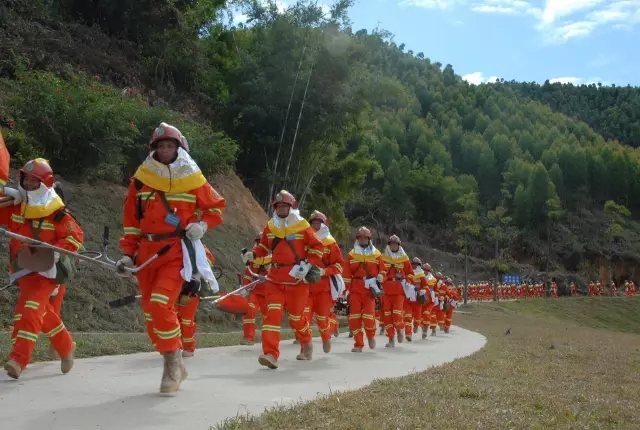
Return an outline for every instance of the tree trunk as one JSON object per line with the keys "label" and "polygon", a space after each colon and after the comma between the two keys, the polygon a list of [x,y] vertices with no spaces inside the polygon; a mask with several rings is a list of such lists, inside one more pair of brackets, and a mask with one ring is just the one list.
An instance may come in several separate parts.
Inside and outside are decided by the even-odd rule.
{"label": "tree trunk", "polygon": [[497,284],[500,282],[499,277],[498,259],[499,257],[499,242],[497,233],[496,232],[495,249],[495,255],[494,259],[495,263],[495,281],[493,291],[493,300],[496,301],[498,300],[497,288]]}
{"label": "tree trunk", "polygon": [[467,234],[465,231],[464,236],[465,255],[464,266],[464,305],[466,305],[468,301],[468,251]]}

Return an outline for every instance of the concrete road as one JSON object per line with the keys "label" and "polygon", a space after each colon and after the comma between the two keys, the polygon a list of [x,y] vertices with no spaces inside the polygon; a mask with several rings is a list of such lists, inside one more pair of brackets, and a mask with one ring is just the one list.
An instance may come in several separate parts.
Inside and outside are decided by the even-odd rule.
{"label": "concrete road", "polygon": [[300,363],[294,359],[300,348],[289,340],[282,342],[282,352],[277,370],[264,369],[256,362],[261,350],[260,345],[197,349],[196,356],[185,360],[189,375],[176,397],[163,397],[158,392],[162,368],[161,358],[156,353],[147,353],[76,360],[75,368],[67,375],[61,375],[58,362],[35,363],[26,369],[19,380],[11,380],[4,373],[0,373],[0,404],[3,430],[79,430],[100,429],[173,430],[177,429],[204,430],[238,414],[259,414],[269,407],[314,399],[318,395],[337,391],[361,388],[376,378],[398,377],[439,365],[470,355],[482,348],[486,342],[485,336],[453,326],[450,335],[438,331],[438,336],[401,344],[392,349],[384,349],[385,336],[377,336],[378,347],[374,350],[367,349],[361,354],[351,353],[352,341],[345,334],[333,339],[333,351],[329,354],[323,354],[319,338],[314,340],[314,360]]}

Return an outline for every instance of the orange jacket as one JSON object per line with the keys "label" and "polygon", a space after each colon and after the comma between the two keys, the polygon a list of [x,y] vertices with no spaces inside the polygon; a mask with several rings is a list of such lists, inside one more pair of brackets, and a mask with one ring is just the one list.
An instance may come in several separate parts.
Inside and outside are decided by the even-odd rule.
{"label": "orange jacket", "polygon": [[[176,227],[166,222],[167,211],[156,190],[132,178],[124,204],[123,215],[124,236],[120,240],[120,247],[124,255],[135,256],[141,245],[150,248],[147,253],[155,253],[167,244],[173,244],[172,251],[181,254],[180,237],[173,237],[156,241],[151,241],[144,239],[144,235],[151,234],[157,235],[175,233]],[[206,222],[209,231],[223,222],[222,213],[226,207],[226,202],[208,182],[203,185],[189,191],[173,194],[166,194],[166,199],[175,216],[179,217],[180,225],[183,230],[189,223],[198,222],[197,210],[201,211],[201,221]]]}
{"label": "orange jacket", "polygon": [[375,277],[379,274],[385,274],[385,266],[380,252],[376,249],[373,253],[366,255],[358,253],[353,249],[349,252],[343,272],[343,276],[347,290],[351,293],[359,293],[357,294],[369,293],[369,291],[365,286],[364,279],[370,277]]}
{"label": "orange jacket", "polygon": [[[84,235],[82,230],[72,216],[68,214],[61,203],[54,207],[54,211],[39,212],[42,218],[32,218],[28,219],[23,216],[23,208],[21,204],[0,209],[0,225],[6,226],[8,230],[14,233],[31,238],[35,238],[35,232],[39,229],[38,240],[67,250],[76,252],[83,248]],[[12,263],[17,257],[17,253],[24,243],[15,239],[11,239],[9,243],[9,256]],[[9,269],[13,272],[13,267]]]}
{"label": "orange jacket", "polygon": [[[271,262],[271,255],[268,255],[264,257],[257,257],[250,263],[250,267],[245,268],[244,274],[242,280],[242,286],[246,285],[256,280],[250,273],[249,268],[254,273],[260,275],[267,275]],[[264,283],[259,283],[251,290],[258,294],[264,294]],[[255,253],[255,247],[254,250]]]}
{"label": "orange jacket", "polygon": [[288,274],[298,262],[306,259],[311,265],[321,267],[324,246],[316,235],[314,230],[305,219],[301,219],[293,225],[285,228],[276,226],[272,220],[269,221],[262,234],[260,243],[254,249],[254,256],[258,258],[271,254],[271,263],[268,273],[269,279],[275,283],[297,284],[301,282]]}
{"label": "orange jacket", "polygon": [[330,292],[331,287],[330,280],[330,276],[335,275],[342,275],[345,263],[340,249],[337,243],[333,237],[330,235],[321,241],[324,247],[321,267],[325,269],[325,274],[318,283],[310,285],[310,292]]}
{"label": "orange jacket", "polygon": [[409,283],[413,283],[414,272],[409,258],[405,253],[400,257],[396,258],[383,254],[382,258],[385,265],[385,279],[382,285],[383,289],[385,295],[404,295],[404,291],[401,280],[405,280]]}
{"label": "orange jacket", "polygon": [[413,281],[414,285],[421,291],[424,291],[425,295],[427,299],[426,305],[433,305],[434,303],[431,297],[430,291],[433,284],[434,284],[435,278],[432,276],[431,280],[427,278],[428,274],[424,272],[416,274],[414,271]]}

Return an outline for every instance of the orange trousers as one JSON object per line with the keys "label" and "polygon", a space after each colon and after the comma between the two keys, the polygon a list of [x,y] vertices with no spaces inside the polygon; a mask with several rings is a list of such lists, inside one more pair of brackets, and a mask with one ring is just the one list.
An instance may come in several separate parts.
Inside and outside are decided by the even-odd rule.
{"label": "orange trousers", "polygon": [[330,291],[317,291],[313,292],[309,291],[308,300],[304,309],[304,313],[307,320],[311,324],[313,320],[313,315],[315,314],[316,323],[320,332],[322,340],[325,341],[329,340],[336,327],[331,322],[331,317],[332,313],[333,301]]}
{"label": "orange trousers", "polygon": [[422,305],[416,301],[417,302],[412,302],[405,298],[404,307],[405,336],[411,336],[414,328],[419,327],[422,315]]}
{"label": "orange trousers", "polygon": [[444,310],[440,309],[439,304],[434,306],[431,311],[430,326],[432,329],[437,327],[438,325],[443,326],[445,322],[445,314]]}
{"label": "orange trousers", "polygon": [[364,348],[364,333],[368,339],[374,338],[376,334],[375,311],[375,300],[370,292],[367,290],[363,292],[351,292],[349,296],[350,312],[348,317],[349,327],[354,336],[354,346],[357,348]]}
{"label": "orange trousers", "polygon": [[[182,348],[181,326],[177,313],[175,303],[182,289],[184,281],[180,274],[182,267],[182,254],[167,253],[140,271],[137,276],[141,296],[141,304],[144,312],[148,336],[158,353],[172,352]],[[149,256],[141,256],[140,261],[145,261]]]}
{"label": "orange trousers", "polygon": [[56,296],[52,297],[50,297],[50,302],[56,314],[61,315],[61,308],[64,296],[66,293],[66,287],[63,283],[58,286],[58,292]]}
{"label": "orange trousers", "polygon": [[404,294],[394,294],[392,295],[386,294],[383,304],[384,308],[385,328],[387,337],[394,337],[396,333],[404,329],[404,302],[406,298]]}
{"label": "orange trousers", "polygon": [[445,313],[445,318],[444,327],[446,331],[448,331],[452,324],[452,320],[454,308],[451,305],[448,310]]}
{"label": "orange trousers", "polygon": [[284,311],[286,310],[288,318],[289,325],[294,332],[297,339],[300,341],[301,346],[311,343],[312,333],[309,322],[304,314],[304,310],[307,303],[309,292],[309,287],[307,284],[287,285],[278,284],[271,281],[267,281],[264,286],[266,302],[266,314],[264,318],[262,329],[262,342],[263,354],[272,356],[277,360],[280,355],[279,345],[280,341],[280,333]]}
{"label": "orange trousers", "polygon": [[200,297],[196,295],[196,296],[190,298],[189,304],[184,305],[176,304],[178,320],[179,320],[180,324],[182,339],[182,348],[187,351],[195,352],[196,346],[195,335],[197,327],[196,322],[196,314],[200,301]]}
{"label": "orange trousers", "polygon": [[243,338],[254,342],[256,333],[256,316],[259,311],[261,315],[264,323],[264,319],[267,312],[266,299],[265,295],[262,293],[257,293],[253,289],[248,297],[249,311],[243,316]]}
{"label": "orange trousers", "polygon": [[15,309],[13,333],[11,337],[13,345],[9,358],[16,361],[24,369],[29,364],[40,332],[45,334],[60,357],[67,357],[73,350],[73,339],[49,300],[51,295],[57,286],[54,282],[39,275],[31,275],[27,278],[18,281],[20,292]]}
{"label": "orange trousers", "polygon": [[435,311],[432,311],[433,307],[433,303],[428,303],[426,304],[421,306],[421,320],[420,322],[423,328],[428,328],[430,325],[432,312],[435,313]]}

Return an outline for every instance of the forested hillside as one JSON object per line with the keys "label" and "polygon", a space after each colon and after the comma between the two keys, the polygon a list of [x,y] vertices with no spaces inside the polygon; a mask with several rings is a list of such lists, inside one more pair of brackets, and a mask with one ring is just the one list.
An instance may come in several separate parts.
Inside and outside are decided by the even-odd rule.
{"label": "forested hillside", "polygon": [[[516,261],[532,264],[539,270],[569,270],[594,275],[609,257],[618,263],[617,277],[634,275],[640,254],[640,226],[633,221],[640,213],[640,158],[635,148],[639,134],[638,88],[578,87],[554,84],[499,83],[475,86],[463,81],[445,59],[429,59],[429,53],[408,51],[386,31],[353,29],[347,16],[353,0],[338,0],[328,11],[312,1],[301,0],[283,12],[273,2],[205,0],[119,2],[115,0],[10,0],[0,6],[0,45],[11,49],[0,51],[0,119],[8,127],[8,142],[16,163],[42,151],[66,175],[123,181],[144,154],[146,137],[162,117],[185,128],[197,158],[210,173],[233,166],[259,201],[266,206],[274,192],[284,187],[297,194],[305,213],[317,208],[331,215],[334,233],[343,240],[349,238],[349,225],[369,224],[383,234],[397,233],[405,240],[455,252],[466,246],[470,253],[505,271]],[[228,25],[229,6],[239,7],[248,17],[248,24]]]}

